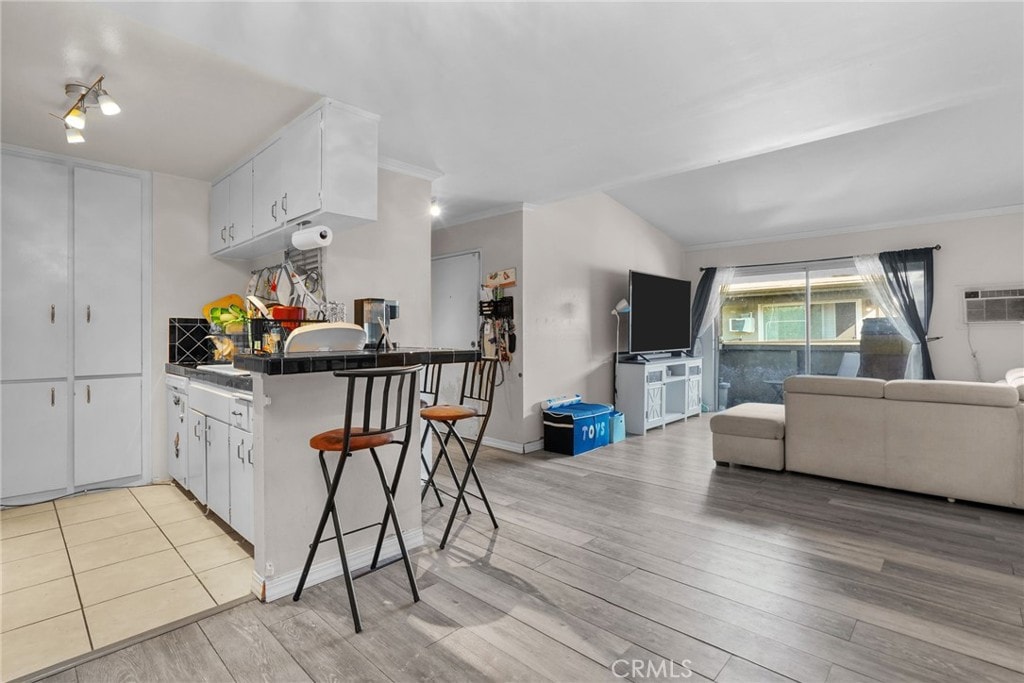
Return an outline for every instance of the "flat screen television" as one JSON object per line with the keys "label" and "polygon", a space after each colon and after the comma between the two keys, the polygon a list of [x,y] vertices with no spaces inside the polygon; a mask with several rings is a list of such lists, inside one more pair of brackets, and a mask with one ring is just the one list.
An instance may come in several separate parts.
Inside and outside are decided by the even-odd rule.
{"label": "flat screen television", "polygon": [[628,353],[636,354],[683,351],[690,348],[690,320],[691,282],[684,280],[632,271],[629,274],[629,322]]}

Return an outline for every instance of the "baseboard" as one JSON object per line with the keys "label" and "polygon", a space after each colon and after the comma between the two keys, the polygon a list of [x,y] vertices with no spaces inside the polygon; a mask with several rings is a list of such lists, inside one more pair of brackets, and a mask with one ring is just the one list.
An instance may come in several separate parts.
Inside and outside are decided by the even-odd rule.
{"label": "baseboard", "polygon": [[[269,602],[294,594],[301,575],[301,568],[277,576],[265,578],[253,571],[253,593],[259,596],[262,601]],[[306,588],[343,575],[340,558],[333,559],[313,564],[305,584]],[[347,553],[350,570],[354,573],[369,566],[373,555],[375,544],[362,548]],[[403,537],[408,550],[422,546],[424,539],[422,528],[403,532]],[[401,554],[396,539],[393,535],[385,540],[381,553],[381,558],[387,558]]]}
{"label": "baseboard", "polygon": [[532,452],[543,449],[543,440],[524,443],[508,441],[485,436],[482,442],[485,445],[519,454],[523,454]]}

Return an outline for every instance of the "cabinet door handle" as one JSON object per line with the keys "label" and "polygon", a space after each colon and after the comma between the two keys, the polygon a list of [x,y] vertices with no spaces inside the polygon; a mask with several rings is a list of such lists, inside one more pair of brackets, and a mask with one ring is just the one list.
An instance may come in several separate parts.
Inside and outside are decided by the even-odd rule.
{"label": "cabinet door handle", "polygon": [[180,405],[181,401],[181,400],[180,396],[176,395],[174,395],[172,399],[173,405],[178,406]]}
{"label": "cabinet door handle", "polygon": [[271,208],[271,213],[272,217],[276,222],[277,218],[276,211],[278,202],[275,200],[272,205]]}
{"label": "cabinet door handle", "polygon": [[222,241],[222,242],[226,242],[227,241],[226,236],[227,227],[222,227],[220,233]]}
{"label": "cabinet door handle", "polygon": [[50,399],[51,407],[55,407],[55,387],[51,387],[50,392]]}
{"label": "cabinet door handle", "polygon": [[248,462],[251,466],[253,464],[252,459],[252,449],[251,446],[248,450]]}
{"label": "cabinet door handle", "polygon": [[199,422],[197,421],[194,425],[194,435],[197,439],[200,437],[199,432]]}
{"label": "cabinet door handle", "polygon": [[208,445],[212,445],[212,441],[210,439],[210,426],[208,423],[205,428],[205,436],[206,444]]}
{"label": "cabinet door handle", "polygon": [[234,241],[235,237],[233,231],[235,226],[234,223],[233,223],[228,226],[228,235],[231,241]]}
{"label": "cabinet door handle", "polygon": [[86,321],[87,323],[91,323],[91,305],[87,305],[86,310]]}
{"label": "cabinet door handle", "polygon": [[50,309],[50,322],[51,324],[55,324],[55,304],[51,304]]}
{"label": "cabinet door handle", "polygon": [[231,411],[231,414],[235,416],[241,417],[243,414],[242,412],[236,411]]}
{"label": "cabinet door handle", "polygon": [[236,456],[240,461],[244,461],[243,460],[241,453],[241,443],[239,443],[236,447]]}
{"label": "cabinet door handle", "polygon": [[91,401],[91,385],[87,384],[86,387],[86,394],[87,404],[92,402]]}
{"label": "cabinet door handle", "polygon": [[287,207],[287,201],[288,193],[285,193],[282,198],[281,204],[283,212],[286,216],[288,212]]}

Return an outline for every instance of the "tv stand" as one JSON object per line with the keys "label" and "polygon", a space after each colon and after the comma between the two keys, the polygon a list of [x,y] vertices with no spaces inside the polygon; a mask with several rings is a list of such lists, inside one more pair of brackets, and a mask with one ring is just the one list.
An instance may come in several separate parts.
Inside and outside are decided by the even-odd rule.
{"label": "tv stand", "polygon": [[626,432],[632,434],[645,434],[647,430],[701,414],[702,358],[697,358],[669,356],[649,359],[639,354],[629,358],[620,358],[617,364],[617,388],[616,409],[624,413]]}

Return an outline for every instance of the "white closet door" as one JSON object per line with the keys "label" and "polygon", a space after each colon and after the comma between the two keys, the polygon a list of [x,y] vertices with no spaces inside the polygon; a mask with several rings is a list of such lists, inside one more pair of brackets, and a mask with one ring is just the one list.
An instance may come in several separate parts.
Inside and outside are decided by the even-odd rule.
{"label": "white closet door", "polygon": [[68,421],[67,383],[63,380],[58,382],[38,382],[5,384],[2,389],[3,413],[2,436],[2,486],[0,492],[5,501],[8,497],[67,489]]}
{"label": "white closet door", "polygon": [[141,408],[142,402],[141,379],[137,377],[76,380],[74,387],[74,481],[77,486],[141,476],[142,470]]}
{"label": "white closet door", "polygon": [[2,379],[7,380],[62,377],[67,375],[68,335],[68,232],[69,216],[68,183],[69,170],[65,165],[3,153],[2,160],[2,247],[2,282],[0,286],[2,343]]}
{"label": "white closet door", "polygon": [[141,291],[142,271],[142,187],[141,178],[77,167],[74,172],[74,198],[75,376],[141,373],[142,361]]}

